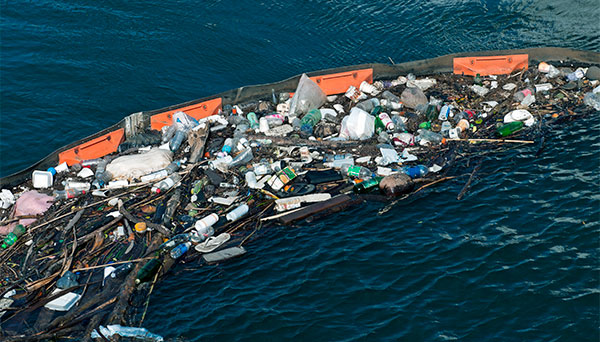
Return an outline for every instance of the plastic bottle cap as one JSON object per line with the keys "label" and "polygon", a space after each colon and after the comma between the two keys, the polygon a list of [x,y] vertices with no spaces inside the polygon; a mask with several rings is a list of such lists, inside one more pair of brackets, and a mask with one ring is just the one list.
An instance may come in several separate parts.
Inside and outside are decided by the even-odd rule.
{"label": "plastic bottle cap", "polygon": [[142,233],[146,232],[147,228],[147,226],[145,222],[139,222],[135,224],[135,228],[136,232],[141,233]]}

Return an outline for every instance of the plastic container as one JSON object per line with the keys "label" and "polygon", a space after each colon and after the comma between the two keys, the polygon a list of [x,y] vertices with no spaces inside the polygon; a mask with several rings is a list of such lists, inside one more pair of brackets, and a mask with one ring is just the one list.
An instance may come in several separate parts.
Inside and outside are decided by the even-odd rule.
{"label": "plastic container", "polygon": [[45,171],[35,170],[32,174],[32,179],[33,187],[36,188],[48,188],[52,186],[53,184],[53,175],[50,171]]}
{"label": "plastic container", "polygon": [[231,222],[233,222],[239,219],[248,213],[249,209],[248,205],[246,204],[242,204],[235,209],[230,212],[226,215],[226,219]]}

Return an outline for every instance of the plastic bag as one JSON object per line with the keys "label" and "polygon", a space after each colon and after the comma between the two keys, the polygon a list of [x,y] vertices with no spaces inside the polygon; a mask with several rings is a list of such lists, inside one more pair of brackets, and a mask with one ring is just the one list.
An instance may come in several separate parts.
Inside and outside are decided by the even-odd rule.
{"label": "plastic bag", "polygon": [[[20,195],[15,204],[14,209],[14,213],[11,217],[42,214],[47,211],[54,201],[54,197],[33,191],[29,191]],[[17,222],[11,223],[5,226],[0,226],[0,234],[5,235],[12,231],[17,224],[21,224],[26,227],[37,220],[34,218],[32,219],[22,219]]]}
{"label": "plastic bag", "polygon": [[[163,337],[159,335],[150,332],[144,328],[130,327],[118,325],[108,325],[105,327],[100,324],[99,329],[104,337],[109,338],[116,334],[117,334],[123,337],[130,337],[143,339],[148,340],[153,340],[157,342],[161,342],[164,341]],[[91,334],[90,338],[101,338],[101,335],[94,329]]]}
{"label": "plastic bag", "polygon": [[115,159],[109,164],[107,165],[106,169],[113,177],[113,179],[126,179],[130,180],[134,178],[138,178],[147,174],[163,169],[171,163],[172,159],[172,151],[155,148],[144,154],[128,155],[119,157]]}
{"label": "plastic bag", "polygon": [[374,133],[374,128],[375,118],[360,108],[353,107],[351,110],[349,115],[342,120],[340,133],[340,137],[348,138],[352,140],[365,140],[371,138]]}
{"label": "plastic bag", "polygon": [[162,142],[164,143],[170,140],[174,136],[176,131],[180,130],[186,132],[193,128],[199,124],[198,120],[181,111],[179,111],[173,114],[173,122],[171,126],[164,126],[162,129]]}
{"label": "plastic bag", "polygon": [[306,74],[302,74],[290,105],[290,116],[300,116],[308,112],[313,109],[317,109],[326,102],[326,95],[316,83],[309,78]]}

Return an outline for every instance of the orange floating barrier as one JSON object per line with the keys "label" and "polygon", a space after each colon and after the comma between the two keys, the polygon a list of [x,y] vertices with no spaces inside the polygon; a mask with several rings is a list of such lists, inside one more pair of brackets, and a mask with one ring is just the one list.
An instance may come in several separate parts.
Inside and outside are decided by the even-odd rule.
{"label": "orange floating barrier", "polygon": [[454,74],[461,74],[474,76],[478,74],[482,76],[491,75],[496,75],[509,74],[517,70],[528,68],[528,54],[520,54],[516,55],[494,56],[467,57],[453,58],[453,64]]}
{"label": "orange floating barrier", "polygon": [[326,95],[332,95],[345,93],[350,86],[360,87],[361,82],[366,81],[369,83],[373,83],[373,68],[354,70],[344,72],[310,77],[311,80],[317,83]]}
{"label": "orange floating barrier", "polygon": [[182,111],[198,120],[218,113],[222,105],[222,98],[216,98],[211,100],[210,100],[187,106],[168,111],[151,116],[151,128],[154,130],[160,130],[164,126],[170,126],[172,123],[172,117],[175,112]]}
{"label": "orange floating barrier", "polygon": [[70,166],[81,162],[85,160],[93,159],[102,157],[106,155],[117,151],[118,147],[124,140],[124,129],[122,128],[83,143],[75,147],[60,153],[59,154],[59,164],[65,162]]}

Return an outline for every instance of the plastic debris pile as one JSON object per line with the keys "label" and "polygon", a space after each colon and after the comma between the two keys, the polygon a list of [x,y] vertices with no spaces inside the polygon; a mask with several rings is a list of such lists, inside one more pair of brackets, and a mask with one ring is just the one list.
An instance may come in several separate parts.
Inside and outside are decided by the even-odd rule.
{"label": "plastic debris pile", "polygon": [[114,334],[163,340],[160,336],[132,326],[140,326],[153,285],[177,263],[195,266],[220,262],[247,253],[244,246],[260,236],[260,230],[328,214],[368,200],[386,201],[405,197],[431,185],[471,171],[454,167],[462,157],[486,151],[535,142],[553,125],[600,110],[599,68],[595,65],[570,68],[544,63],[507,75],[473,77],[450,74],[418,76],[412,74],[351,87],[343,94],[327,97],[315,82],[303,75],[292,98],[289,93],[272,94],[271,98],[224,106],[220,114],[197,120],[183,112],[173,114],[173,124],[157,132],[149,129],[123,142],[116,153],[70,166],[64,163],[50,169],[34,171],[29,182],[0,192],[2,248],[0,252],[0,333],[8,340],[25,340],[34,335],[39,339],[75,336],[102,339]]}

